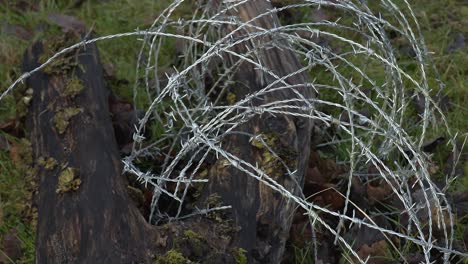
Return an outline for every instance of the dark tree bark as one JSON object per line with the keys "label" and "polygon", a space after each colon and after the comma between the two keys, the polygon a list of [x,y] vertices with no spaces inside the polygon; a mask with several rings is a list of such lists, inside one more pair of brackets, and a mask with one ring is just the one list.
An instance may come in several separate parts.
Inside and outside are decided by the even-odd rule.
{"label": "dark tree bark", "polygon": [[[72,72],[48,75],[41,72],[33,75],[27,82],[28,86],[33,88],[34,95],[27,123],[30,128],[30,136],[34,154],[38,169],[39,191],[38,204],[38,225],[36,245],[36,263],[130,263],[148,260],[149,253],[141,250],[149,248],[146,243],[150,228],[146,222],[129,200],[126,193],[126,187],[121,171],[121,165],[107,104],[108,93],[105,87],[95,45],[91,45],[76,55],[77,62],[82,66],[73,68]],[[43,48],[42,43],[37,43],[25,54],[24,69],[29,70],[39,66],[38,60]],[[53,72],[61,69],[48,69]],[[74,90],[71,85],[76,85]]]}
{"label": "dark tree bark", "polygon": [[[39,180],[38,211],[38,224],[36,246],[36,263],[154,263],[167,263],[172,258],[178,258],[183,264],[189,260],[204,263],[242,263],[246,257],[249,263],[280,263],[294,212],[294,204],[273,191],[267,186],[231,167],[224,167],[220,159],[210,172],[210,183],[205,189],[203,195],[205,203],[219,203],[232,205],[233,209],[230,213],[217,213],[213,215],[194,217],[160,227],[149,226],[128,197],[126,187],[126,181],[121,174],[121,165],[108,108],[108,94],[103,79],[96,46],[89,45],[69,57],[61,58],[44,72],[36,73],[28,79],[27,85],[33,89],[34,95],[27,121]],[[296,195],[300,194],[303,182],[303,176],[309,153],[311,121],[282,115],[262,115],[243,125],[240,129],[252,134],[262,134],[280,157],[266,159],[267,151],[257,144],[252,144],[247,136],[233,135],[226,139],[226,150],[253,164],[257,163],[288,191]],[[282,77],[298,70],[301,66],[292,51],[269,47],[258,53],[258,60],[278,76]],[[233,90],[240,99],[246,94],[263,88],[276,80],[254,69],[253,65],[244,62],[235,76],[240,84]],[[266,0],[250,2],[239,7],[235,15],[245,22],[272,7]],[[28,50],[24,62],[24,70],[29,71],[39,66],[44,44],[38,43]],[[298,97],[292,90],[285,90],[260,98],[259,103]],[[276,15],[272,14],[261,18],[253,24],[266,28],[272,28],[279,23]],[[308,78],[303,74],[298,74],[284,79],[287,84],[302,84]],[[271,35],[255,39],[247,45],[263,45],[271,41]],[[279,158],[296,172],[292,178],[280,163]],[[307,98],[313,97],[303,86],[295,90]],[[234,47],[234,51],[244,53],[247,49],[246,44]],[[229,57],[230,62],[235,64],[237,57]],[[285,41],[277,40],[283,45],[288,45]],[[219,197],[218,201],[214,201],[213,197]]]}
{"label": "dark tree bark", "polygon": [[[294,210],[294,202],[283,197],[278,193],[232,166],[225,167],[225,160],[220,159],[211,171],[208,194],[218,194],[223,202],[233,206],[232,218],[240,230],[233,243],[247,251],[250,262],[277,263],[281,261],[288,236]],[[297,195],[301,195],[305,170],[309,155],[312,122],[307,119],[283,115],[274,115],[262,114],[238,128],[246,134],[261,135],[279,157],[292,171],[297,170],[293,177],[288,176],[284,167],[278,159],[272,158],[268,150],[250,142],[250,136],[239,134],[228,136],[223,145],[227,151],[252,164],[259,164],[261,169],[291,193]],[[257,47],[261,47],[256,54],[254,59],[281,79],[302,68],[295,55],[288,47],[287,39],[273,39],[272,35],[265,35],[243,43],[234,47],[233,51],[244,55]],[[278,80],[247,61],[243,61],[235,75],[236,84],[232,88],[238,99],[259,90]],[[237,16],[241,22],[247,22],[273,8],[266,0],[249,1],[232,10],[228,15]],[[310,88],[302,86],[295,89],[297,93],[290,89],[271,93],[258,99],[255,105],[281,100],[298,98],[298,92],[305,98],[315,97]],[[280,25],[277,15],[273,13],[261,17],[250,24],[266,30]],[[298,73],[279,82],[272,87],[302,84],[306,82],[308,76],[304,73]],[[241,37],[261,30],[249,26],[235,34],[234,37]],[[235,56],[229,56],[230,63],[233,65],[240,59]],[[221,1],[214,1],[215,6],[219,6]],[[226,33],[230,32],[233,28],[227,28]],[[273,42],[282,47],[272,46]]]}

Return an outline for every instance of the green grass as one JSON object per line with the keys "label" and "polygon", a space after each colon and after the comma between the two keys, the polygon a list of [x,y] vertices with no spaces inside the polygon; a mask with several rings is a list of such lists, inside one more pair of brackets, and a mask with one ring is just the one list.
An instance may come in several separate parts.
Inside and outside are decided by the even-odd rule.
{"label": "green grass", "polygon": [[[41,0],[37,11],[16,11],[12,5],[0,4],[1,18],[11,24],[19,25],[35,34],[30,42],[5,34],[0,35],[0,93],[21,74],[20,65],[24,50],[34,41],[61,32],[58,27],[50,24],[46,16],[50,13],[61,13],[75,16],[85,22],[88,28],[92,28],[95,36],[100,36],[143,29],[149,25],[169,1],[139,0],[87,1],[78,9],[71,8],[74,0],[55,1]],[[465,104],[468,100],[468,57],[467,48],[451,53],[446,50],[456,32],[468,36],[468,7],[462,5],[461,1],[449,0],[433,1],[415,0],[411,3],[419,20],[429,51],[433,52],[432,60],[446,86],[444,91],[450,98],[452,107],[446,114],[450,127],[456,132],[466,136],[468,129],[468,108]],[[21,217],[25,202],[29,199],[27,178],[25,174],[25,169],[17,166],[11,161],[8,150],[0,150],[0,208],[2,212],[0,223],[0,237],[12,228],[16,228],[26,252],[20,263],[31,263],[34,255],[34,229]],[[98,42],[102,63],[114,65],[116,80],[128,80],[128,83],[114,84],[113,89],[121,96],[130,100],[134,81],[136,63],[141,44],[135,36]],[[16,99],[14,93],[0,103],[0,125],[16,116]],[[169,68],[174,60],[174,43],[170,40],[164,43],[165,51],[159,61],[162,68]],[[468,179],[464,177],[455,183],[454,189],[465,191],[468,187]],[[436,158],[441,166],[450,149],[442,148]],[[298,252],[298,259],[309,259],[307,248],[304,252]],[[438,136],[441,132],[436,128],[429,131],[434,136]],[[38,33],[37,25],[46,25],[46,30]],[[329,81],[326,76],[315,76],[323,82]],[[436,78],[431,78],[430,85],[437,85]],[[374,74],[384,76],[378,68]],[[189,13],[190,9],[186,8],[182,12]],[[464,230],[457,230],[457,236]],[[333,94],[324,95],[332,98]],[[300,16],[307,17],[305,12]],[[348,153],[343,150],[342,156]],[[142,106],[148,102],[141,102]]]}

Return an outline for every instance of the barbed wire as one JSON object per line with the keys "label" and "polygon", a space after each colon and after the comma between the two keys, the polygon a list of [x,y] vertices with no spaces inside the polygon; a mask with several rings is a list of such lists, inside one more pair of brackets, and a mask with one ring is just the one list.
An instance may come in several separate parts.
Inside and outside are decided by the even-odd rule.
{"label": "barbed wire", "polygon": [[[406,0],[401,8],[390,0],[379,0],[380,5],[367,6],[366,1],[299,1],[269,10],[246,22],[226,14],[248,1],[224,1],[219,10],[213,12],[204,1],[197,2],[191,18],[181,19],[176,12],[186,1],[175,0],[159,16],[148,29],[100,37],[83,41],[59,51],[37,68],[22,75],[0,95],[0,101],[21,82],[62,55],[95,42],[124,37],[139,36],[143,37],[136,69],[137,76],[144,72],[144,78],[136,79],[133,88],[134,106],[138,105],[141,92],[150,104],[134,129],[132,153],[123,158],[124,173],[135,175],[141,183],[154,188],[149,222],[173,221],[221,210],[229,210],[231,205],[195,210],[184,215],[183,206],[191,187],[206,183],[209,179],[197,179],[210,156],[221,159],[244,174],[257,180],[302,208],[310,218],[313,228],[319,225],[327,230],[359,263],[367,263],[343,235],[345,224],[362,226],[382,232],[392,246],[391,236],[400,238],[421,248],[426,263],[432,263],[433,250],[443,253],[445,263],[449,263],[451,255],[468,257],[467,253],[453,249],[454,231],[454,215],[445,193],[447,186],[441,189],[432,181],[430,170],[431,158],[421,150],[430,130],[441,124],[454,150],[457,135],[452,133],[441,109],[431,95],[443,88],[442,84],[436,87],[429,85],[429,78],[437,78],[437,72],[430,60],[415,14]],[[222,139],[233,133],[246,133],[238,130],[241,125],[265,113],[300,117],[314,120],[315,125],[324,130],[335,126],[339,138],[332,138],[318,146],[333,146],[348,153],[345,163],[348,169],[342,195],[345,200],[343,212],[335,211],[316,205],[302,195],[294,194],[277,182],[257,164],[251,164],[223,148]],[[373,164],[377,171],[374,176],[387,184],[404,209],[400,212],[408,217],[408,223],[397,231],[380,226],[366,213],[363,218],[356,217],[355,208],[365,213],[351,199],[353,178],[359,177],[361,170]],[[274,79],[259,90],[229,103],[225,98],[240,62],[252,65],[259,73]],[[263,17],[288,11],[328,9],[343,16],[334,20],[305,21],[268,28],[260,28],[254,22]],[[258,59],[258,54],[268,45],[291,51],[300,59],[303,67],[286,76],[278,76]],[[163,73],[159,63],[164,41],[181,40],[185,47],[183,56],[168,75],[164,86],[160,80]],[[394,31],[415,52],[411,62],[416,70],[409,70],[402,64],[389,36],[388,31]],[[254,100],[281,91],[292,91],[297,94],[297,87],[307,87],[320,95],[316,98],[296,97],[253,105]],[[407,117],[411,114],[411,96],[416,93],[425,98],[424,109],[419,123],[409,122]],[[179,204],[175,216],[160,212],[159,203],[164,194]],[[140,169],[139,160],[148,156],[164,156],[163,163],[148,170]],[[311,81],[292,85],[286,80],[305,72],[311,76]],[[148,137],[146,132],[154,125],[162,126],[164,131],[158,138]],[[270,153],[279,157],[260,135],[247,135],[263,144]],[[273,41],[261,46],[247,45],[264,36],[269,36]],[[335,227],[329,224],[323,215],[335,217],[340,220]],[[222,60],[228,56],[237,57],[238,63],[229,65]],[[249,47],[245,53],[240,53],[232,47],[243,44]],[[296,169],[283,164],[290,176],[296,173]],[[324,45],[318,42],[319,37],[329,39],[330,44]],[[447,184],[454,181],[453,172],[446,179]],[[415,199],[415,192],[421,193],[423,199]],[[174,188],[167,188],[168,182],[176,184]],[[403,260],[405,255],[394,246]],[[435,228],[444,235],[435,236]],[[224,30],[228,25],[231,31],[226,34]],[[213,79],[208,83],[205,79],[206,75]],[[340,115],[347,115],[347,120],[340,119]],[[371,114],[361,114],[366,108]]]}

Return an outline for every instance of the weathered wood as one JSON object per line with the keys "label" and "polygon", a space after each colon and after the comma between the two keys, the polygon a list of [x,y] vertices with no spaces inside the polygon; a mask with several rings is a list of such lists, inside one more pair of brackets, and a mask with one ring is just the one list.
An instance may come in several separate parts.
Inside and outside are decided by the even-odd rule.
{"label": "weathered wood", "polygon": [[[129,199],[126,190],[126,183],[121,173],[119,156],[108,109],[108,95],[104,84],[96,47],[90,44],[85,49],[55,63],[52,68],[46,68],[47,73],[39,72],[29,78],[27,84],[35,91],[27,122],[39,177],[38,220],[36,255],[36,263],[152,263],[159,259],[161,263],[172,256],[202,263],[235,263],[248,258],[248,263],[281,263],[295,205],[263,184],[231,167],[224,167],[220,159],[210,172],[210,182],[203,196],[209,205],[229,204],[234,207],[230,215],[223,211],[168,224],[163,227],[149,226]],[[249,133],[264,136],[279,156],[289,167],[298,170],[293,177],[289,176],[276,158],[264,158],[269,153],[259,145],[248,141],[250,137],[239,135],[233,135],[226,138],[226,150],[253,164],[257,163],[275,180],[296,196],[301,192],[304,170],[308,159],[311,121],[289,116],[264,114],[243,125],[240,129]],[[258,51],[258,61],[277,75],[282,77],[299,70],[300,64],[292,52],[274,47]],[[273,82],[274,78],[258,71],[253,66],[244,61],[236,74],[237,84],[233,89],[238,99]],[[249,2],[237,8],[231,15],[238,15],[242,21],[247,21],[272,7],[266,0]],[[28,71],[38,66],[44,46],[39,43],[30,48],[25,56],[24,70]],[[260,98],[255,104],[297,97],[293,90],[283,90]],[[271,41],[272,36],[264,36],[232,48],[236,52],[245,53],[249,45],[262,45]],[[267,29],[280,24],[275,14],[259,18],[254,24]],[[284,79],[287,84],[303,84],[307,78],[303,73]],[[295,90],[307,98],[314,96],[303,86]],[[233,65],[239,59],[230,55],[229,60]],[[287,45],[286,41],[276,39],[283,45]]]}
{"label": "weathered wood", "polygon": [[[27,80],[27,85],[33,89],[34,95],[27,122],[38,172],[39,186],[38,209],[38,224],[36,244],[36,263],[122,263],[149,262],[150,254],[147,239],[152,234],[149,226],[129,200],[126,193],[126,187],[121,171],[121,165],[107,104],[108,95],[103,79],[96,46],[90,45],[72,56],[80,66],[68,68],[59,61],[54,67],[62,67],[70,70],[62,72],[60,68],[51,68],[48,75],[40,71]],[[43,49],[43,43],[37,43],[26,52],[23,69],[27,71],[39,66],[38,61]]]}
{"label": "weathered wood", "polygon": [[[220,159],[210,172],[210,183],[204,196],[216,194],[220,196],[222,202],[233,206],[232,218],[239,231],[233,240],[234,244],[247,251],[249,263],[280,263],[283,255],[294,211],[294,205],[292,201],[283,197],[264,184],[231,166],[225,166],[226,160]],[[225,139],[223,146],[227,151],[252,164],[258,164],[272,178],[293,194],[298,195],[301,191],[309,154],[310,136],[312,124],[310,120],[291,116],[262,114],[238,128],[246,134],[232,134]],[[233,51],[242,54],[261,46],[256,55],[255,60],[281,78],[299,70],[301,66],[293,51],[272,46],[273,35],[265,35],[233,47]],[[275,78],[260,70],[249,62],[243,61],[235,75],[235,83],[231,89],[239,99],[261,89],[275,81]],[[267,0],[248,1],[227,14],[236,16],[244,23],[273,8]],[[298,170],[293,177],[288,176],[285,169],[276,158],[272,158],[268,150],[250,141],[248,134],[261,135],[292,171]],[[268,94],[255,101],[254,105],[280,100],[299,98],[292,88]],[[276,14],[272,13],[255,20],[252,25],[265,29],[272,29],[280,24]],[[285,86],[285,83],[292,85],[305,83],[307,79],[305,72],[287,78],[273,87]],[[300,87],[295,90],[306,98],[315,97],[310,88]],[[235,33],[234,37],[244,37],[247,33],[260,31],[254,27],[248,27]],[[287,40],[281,40],[276,36],[274,41],[284,47],[288,46]],[[235,64],[240,58],[228,55],[231,65]],[[215,9],[225,5],[218,1],[213,1]],[[227,28],[226,34],[235,29]]]}
{"label": "weathered wood", "polygon": [[[86,49],[74,54],[74,58],[59,58],[53,67],[46,68],[47,74],[41,71],[28,78],[27,85],[35,92],[27,119],[27,126],[31,140],[35,165],[39,181],[38,208],[38,223],[36,245],[36,263],[187,263],[192,260],[201,263],[238,263],[244,258],[242,250],[229,242],[235,231],[229,223],[219,220],[224,216],[216,213],[158,226],[149,226],[128,197],[126,181],[121,173],[121,164],[108,107],[108,92],[105,86],[96,46],[90,44]],[[39,66],[38,62],[43,53],[43,43],[37,43],[26,52],[23,69],[29,71]],[[74,64],[73,68],[62,64],[64,62]],[[81,88],[77,86],[69,87],[81,83]]]}

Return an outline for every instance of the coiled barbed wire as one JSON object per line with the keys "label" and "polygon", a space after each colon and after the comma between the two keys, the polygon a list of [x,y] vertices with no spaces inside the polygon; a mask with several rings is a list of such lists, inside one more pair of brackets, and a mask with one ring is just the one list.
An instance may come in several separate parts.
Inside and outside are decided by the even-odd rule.
{"label": "coiled barbed wire", "polygon": [[[440,108],[430,95],[444,88],[442,84],[436,87],[429,85],[429,80],[438,74],[432,65],[415,14],[406,0],[401,7],[390,0],[381,0],[371,6],[364,1],[294,1],[272,9],[245,23],[227,14],[247,1],[224,1],[220,9],[215,12],[209,10],[209,0],[190,4],[196,7],[192,17],[181,19],[176,12],[186,1],[174,0],[147,30],[123,33],[86,40],[61,50],[36,69],[25,73],[0,95],[0,101],[18,84],[63,54],[95,42],[124,37],[141,36],[143,42],[136,68],[137,75],[144,72],[144,78],[135,80],[133,90],[134,106],[138,105],[138,95],[143,93],[149,103],[135,129],[132,153],[123,158],[124,172],[135,175],[141,183],[154,188],[150,220],[154,223],[164,220],[172,221],[218,210],[228,210],[230,206],[201,209],[185,214],[182,209],[190,187],[210,180],[195,178],[210,155],[223,158],[232,166],[293,201],[310,216],[312,226],[320,225],[327,230],[361,263],[366,263],[342,234],[344,224],[364,226],[382,233],[403,258],[403,255],[388,237],[393,236],[414,244],[422,250],[426,263],[432,263],[431,251],[435,250],[444,254],[444,262],[449,263],[452,254],[468,257],[468,254],[453,249],[454,231],[454,215],[444,192],[431,181],[429,156],[420,150],[429,132],[442,124],[454,150],[457,135],[452,134]],[[344,148],[348,155],[344,161],[348,168],[344,193],[345,201],[343,212],[335,211],[316,205],[301,196],[294,195],[273,179],[256,164],[252,164],[225,150],[222,145],[222,139],[231,133],[236,133],[239,126],[264,113],[298,116],[312,119],[320,129],[336,126],[340,138],[325,143]],[[361,219],[349,211],[356,207],[350,198],[352,179],[370,164],[377,169],[378,178],[386,183],[404,208],[402,212],[409,217],[407,226],[396,231],[377,225],[367,213]],[[292,50],[301,61],[303,67],[285,77],[278,77],[257,59],[256,54],[266,47],[255,46],[244,53],[239,53],[231,49],[237,45],[250,42],[262,36],[270,36],[273,41],[269,45]],[[221,58],[230,55],[255,66],[256,70],[276,80],[257,91],[229,104],[224,99],[240,64],[226,65]],[[328,9],[341,16],[335,20],[305,21],[277,26],[272,29],[260,28],[250,23],[261,17],[286,11],[295,12]],[[285,79],[303,72],[309,73],[312,81],[300,84],[319,93],[318,98],[291,98],[252,106],[252,100],[278,91],[294,89],[297,85],[286,84]],[[163,86],[161,80],[162,70],[159,63],[164,41],[181,40],[185,48],[183,55]],[[399,61],[399,56],[388,35],[389,30],[400,36],[415,53],[410,63],[417,69],[409,71]],[[425,98],[424,111],[418,123],[408,122],[407,118],[411,113],[411,96],[416,93]],[[161,214],[158,205],[163,194],[180,204],[175,215]],[[149,156],[165,157],[159,167],[144,171],[139,167],[138,159]],[[145,132],[155,125],[161,126],[164,131],[155,138],[147,138]],[[335,228],[331,226],[322,215],[335,216],[340,222]],[[234,29],[228,34],[222,34],[220,29],[228,25]],[[415,190],[420,190],[423,199],[415,199]],[[328,39],[328,46],[318,42],[320,38]],[[175,183],[175,188],[168,190],[167,182]],[[233,32],[249,32],[235,38]],[[340,120],[339,113],[348,116],[346,121]],[[434,229],[441,231],[442,235],[435,238]],[[244,31],[245,28],[256,28],[255,32]],[[447,184],[453,181],[453,176],[447,176]],[[249,135],[254,140],[258,140],[260,135]],[[286,40],[286,46],[274,39]],[[296,168],[287,168],[291,175]],[[396,155],[401,156],[400,160],[391,159]],[[371,114],[361,114],[366,108]],[[416,177],[415,181],[410,183],[410,177]],[[275,153],[262,141],[270,152]],[[428,219],[422,220],[421,213]]]}

